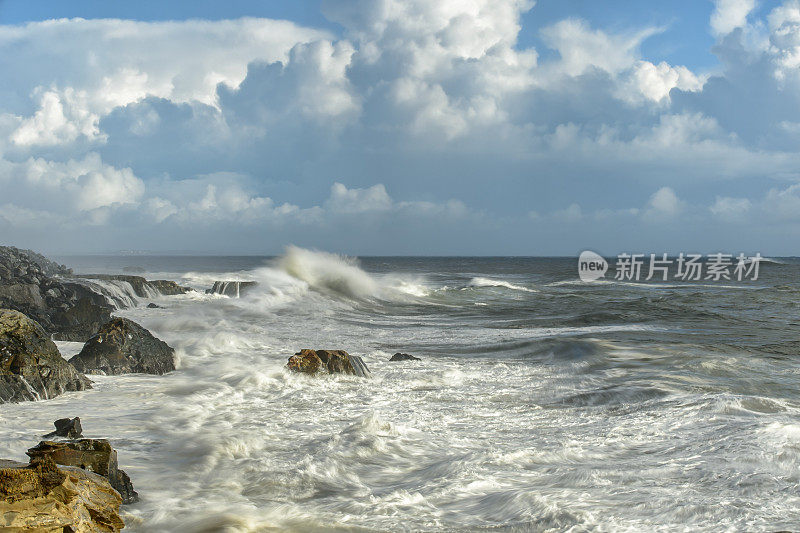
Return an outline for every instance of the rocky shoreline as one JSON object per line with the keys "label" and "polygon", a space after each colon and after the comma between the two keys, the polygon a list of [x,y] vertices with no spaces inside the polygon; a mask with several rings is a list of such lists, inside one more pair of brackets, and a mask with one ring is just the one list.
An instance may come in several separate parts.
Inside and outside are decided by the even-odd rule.
{"label": "rocky shoreline", "polygon": [[[139,275],[76,275],[70,269],[29,250],[0,246],[0,409],[2,403],[47,400],[67,392],[91,389],[93,384],[86,374],[116,375],[129,373],[164,374],[176,370],[174,349],[140,325],[126,318],[112,316],[115,310],[139,304],[132,299],[181,295],[193,290],[168,280],[150,281]],[[14,531],[116,532],[125,527],[119,512],[120,505],[138,502],[138,495],[127,475],[117,467],[117,454],[107,439],[83,439],[80,418],[56,420],[56,430],[44,436],[45,440],[27,451],[30,464],[0,459],[0,529]],[[286,369],[310,375],[343,374],[368,378],[371,373],[361,358],[340,350],[316,350],[304,349],[289,358]],[[220,282],[205,292],[236,298],[255,286],[255,282]],[[84,342],[82,350],[67,361],[61,355],[53,339]],[[152,302],[147,307],[157,309],[162,307]]]}

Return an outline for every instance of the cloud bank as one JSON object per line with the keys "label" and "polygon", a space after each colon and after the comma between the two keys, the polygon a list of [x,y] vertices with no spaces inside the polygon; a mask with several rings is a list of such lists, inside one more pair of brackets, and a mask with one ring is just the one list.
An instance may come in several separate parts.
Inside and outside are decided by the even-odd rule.
{"label": "cloud bank", "polygon": [[343,27],[340,36],[282,21],[260,19],[166,22],[69,19],[0,27],[0,67],[15,74],[0,80],[0,229],[7,242],[59,252],[96,252],[130,249],[272,254],[288,243],[362,254],[572,254],[586,247],[611,253],[635,248],[650,252],[733,248],[796,255],[800,223],[800,101],[800,3],[788,0],[758,19],[751,0],[717,0],[708,24],[720,66],[706,73],[642,56],[642,44],[665,28],[643,27],[609,31],[576,16],[537,28],[544,50],[518,46],[523,14],[535,19],[537,6],[523,0],[481,0],[435,3],[419,0],[345,0],[324,3],[324,15]]}

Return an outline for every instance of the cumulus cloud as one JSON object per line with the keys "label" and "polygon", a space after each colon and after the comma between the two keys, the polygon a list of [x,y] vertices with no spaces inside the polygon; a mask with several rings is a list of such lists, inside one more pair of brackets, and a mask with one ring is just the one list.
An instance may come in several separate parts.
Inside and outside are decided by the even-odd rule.
{"label": "cumulus cloud", "polygon": [[714,202],[709,208],[712,214],[726,220],[746,220],[746,216],[752,205],[750,200],[746,198],[717,197]]}
{"label": "cumulus cloud", "polygon": [[680,213],[683,209],[683,203],[676,194],[670,187],[662,187],[651,196],[645,212],[646,216],[665,217],[671,217]]}
{"label": "cumulus cloud", "polygon": [[0,180],[6,193],[5,197],[13,201],[22,201],[34,206],[46,206],[56,212],[71,211],[90,211],[100,208],[137,203],[144,193],[145,187],[143,181],[136,176],[130,168],[116,168],[102,162],[98,154],[90,153],[82,159],[63,162],[51,161],[40,158],[32,158],[20,163],[6,163],[0,172]]}
{"label": "cumulus cloud", "polygon": [[714,0],[715,7],[710,20],[711,31],[718,36],[727,35],[737,28],[742,27],[746,25],[747,17],[755,7],[755,0]]}
{"label": "cumulus cloud", "polygon": [[[401,219],[406,229],[431,238],[450,221],[480,220],[487,244],[533,227],[556,229],[591,217],[609,224],[638,217],[676,220],[694,204],[710,219],[724,219],[737,211],[772,205],[785,221],[795,204],[800,116],[800,9],[796,0],[788,0],[757,21],[751,0],[717,0],[711,21],[721,65],[712,76],[642,55],[642,44],[664,27],[601,28],[574,17],[536,29],[548,51],[521,48],[517,41],[524,14],[536,6],[524,0],[475,0],[459,2],[341,0],[323,3],[325,15],[343,27],[340,36],[286,22],[254,19],[146,23],[114,20],[61,20],[0,27],[0,68],[16,75],[0,78],[0,178],[9,212],[19,223],[39,211],[56,214],[62,221],[138,228],[142,239],[158,226],[164,238],[269,226],[279,235],[302,235],[312,246],[336,232],[366,239],[367,231],[395,232]],[[718,197],[718,181],[735,184],[742,197]],[[446,242],[471,245],[471,238],[455,235]]]}

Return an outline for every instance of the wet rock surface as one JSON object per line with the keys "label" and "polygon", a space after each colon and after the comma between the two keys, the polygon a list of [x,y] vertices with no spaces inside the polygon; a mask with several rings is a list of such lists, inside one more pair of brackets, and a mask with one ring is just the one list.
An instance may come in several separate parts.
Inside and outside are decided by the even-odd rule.
{"label": "wet rock surface", "polygon": [[0,308],[0,403],[46,399],[53,398],[67,391],[77,391],[91,388],[91,382],[62,358],[56,346],[39,324],[18,311]]}
{"label": "wet rock surface", "polygon": [[74,277],[85,279],[92,279],[110,281],[119,281],[129,283],[138,297],[145,298],[161,295],[167,296],[183,294],[194,290],[190,288],[182,286],[173,281],[165,280],[148,280],[142,276],[130,275],[104,274],[79,274]]}
{"label": "wet rock surface", "polygon": [[289,358],[287,368],[292,371],[309,374],[325,373],[330,374],[348,374],[366,377],[370,375],[368,369],[359,356],[353,356],[342,350],[318,350],[304,349]]}
{"label": "wet rock surface", "polygon": [[412,355],[398,352],[393,355],[389,360],[394,362],[401,361],[420,361],[421,359]]}
{"label": "wet rock surface", "polygon": [[68,466],[81,468],[102,476],[108,480],[113,488],[121,495],[122,503],[129,504],[139,501],[138,493],[135,491],[128,475],[118,467],[117,453],[106,439],[81,439],[65,442],[43,441],[26,452],[32,461],[48,459],[61,466]]}
{"label": "wet rock surface", "polygon": [[0,530],[12,532],[32,532],[115,533],[124,528],[124,523],[118,513],[122,500],[107,479],[80,468],[68,467],[58,467],[52,459],[44,457],[31,461],[29,465],[7,460],[0,460]]}
{"label": "wet rock surface", "polygon": [[206,294],[219,294],[231,297],[239,297],[244,296],[246,292],[256,286],[258,282],[252,281],[215,281],[213,287],[206,290]]}
{"label": "wet rock surface", "polygon": [[97,331],[100,325],[110,318],[111,307],[100,297],[85,287],[66,281],[66,276],[71,276],[72,272],[64,266],[48,260],[35,252],[0,245],[0,307],[20,311],[39,323],[46,332],[53,335],[59,340],[84,341]]}
{"label": "wet rock surface", "polygon": [[76,439],[82,437],[82,428],[79,416],[74,418],[64,418],[56,420],[54,423],[56,430],[43,436],[43,438],[50,438],[59,437],[71,439]]}
{"label": "wet rock surface", "polygon": [[115,318],[102,326],[97,334],[86,342],[82,350],[69,361],[77,370],[87,373],[97,373],[109,375],[132,373],[162,374],[175,370],[174,350],[163,341],[155,337],[147,330],[131,320],[123,318]]}

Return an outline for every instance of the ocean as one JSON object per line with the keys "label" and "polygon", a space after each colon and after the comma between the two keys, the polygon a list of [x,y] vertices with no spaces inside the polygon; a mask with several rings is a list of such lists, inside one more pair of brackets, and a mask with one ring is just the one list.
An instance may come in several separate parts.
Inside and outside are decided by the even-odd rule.
{"label": "ocean", "polygon": [[[142,501],[123,508],[127,531],[524,531],[771,531],[800,529],[800,259],[780,259],[762,264],[758,281],[647,282],[579,281],[576,258],[349,258],[292,247],[281,257],[98,256],[55,258],[81,273],[126,273],[176,281],[199,290],[185,295],[131,300],[115,313],[135,320],[177,349],[178,370],[166,375],[92,376],[95,388],[46,401],[4,405],[0,430],[0,457],[22,460],[57,418],[81,416],[85,436],[110,438]],[[284,370],[288,357],[303,348],[341,349],[362,357],[374,377],[294,375]],[[238,298],[203,292],[219,280],[258,281]],[[422,361],[388,362],[395,351],[416,355]],[[58,342],[66,358],[80,350],[80,343]]]}

